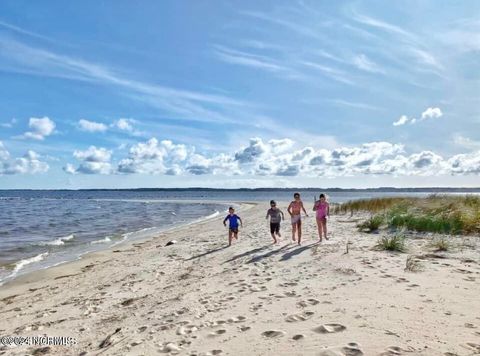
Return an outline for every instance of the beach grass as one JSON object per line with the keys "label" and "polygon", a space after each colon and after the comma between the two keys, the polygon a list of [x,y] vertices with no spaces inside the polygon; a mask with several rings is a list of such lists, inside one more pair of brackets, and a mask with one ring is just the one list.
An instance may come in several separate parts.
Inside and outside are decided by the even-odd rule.
{"label": "beach grass", "polygon": [[397,234],[390,236],[384,236],[378,240],[378,241],[375,247],[379,250],[392,251],[400,252],[404,252],[407,250],[405,241],[405,237],[403,233],[397,233]]}
{"label": "beach grass", "polygon": [[434,238],[431,242],[430,245],[436,252],[440,252],[447,251],[451,250],[453,246],[452,245],[451,241],[449,241],[449,239],[444,236]]}
{"label": "beach grass", "polygon": [[358,225],[358,227],[360,231],[369,232],[373,232],[377,231],[384,222],[385,218],[382,214],[377,214],[379,215],[374,215],[362,223]]}
{"label": "beach grass", "polygon": [[375,214],[365,222],[365,230],[382,220],[390,228],[421,232],[430,232],[444,234],[460,234],[464,235],[480,233],[480,197],[471,195],[461,196],[431,195],[425,198],[407,197],[379,198],[350,201],[334,207],[334,213],[348,213],[352,214],[363,211]]}

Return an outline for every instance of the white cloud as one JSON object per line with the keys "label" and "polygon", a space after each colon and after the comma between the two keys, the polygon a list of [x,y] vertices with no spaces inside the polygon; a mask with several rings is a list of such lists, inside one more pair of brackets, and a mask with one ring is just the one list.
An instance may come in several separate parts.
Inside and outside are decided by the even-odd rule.
{"label": "white cloud", "polygon": [[353,58],[353,63],[357,68],[362,70],[365,71],[373,73],[384,73],[384,70],[380,68],[377,64],[370,60],[366,55],[362,54],[358,55]]}
{"label": "white cloud", "polygon": [[342,146],[332,149],[318,148],[309,146],[297,147],[291,139],[270,140],[266,141],[258,137],[251,138],[248,145],[235,152],[226,152],[209,155],[197,152],[195,148],[167,140],[159,141],[154,138],[130,146],[127,156],[114,165],[111,161],[111,151],[93,146],[84,151],[75,151],[73,156],[82,162],[77,168],[70,164],[63,167],[67,173],[134,174],[187,175],[266,176],[338,177],[368,175],[413,176],[411,175],[432,176],[440,174],[474,174],[480,171],[480,153],[476,153],[457,155],[448,159],[432,151],[423,151],[406,154],[404,145],[387,142],[371,142],[356,146]]}
{"label": "white cloud", "polygon": [[0,123],[0,127],[8,128],[12,128],[16,122],[16,119],[14,118],[12,119],[8,122],[6,122]]}
{"label": "white cloud", "polygon": [[45,162],[41,161],[40,156],[35,152],[29,149],[26,154],[22,157],[16,158],[11,158],[10,154],[7,150],[2,142],[0,140],[0,175],[28,174],[44,173],[49,170],[49,165]]}
{"label": "white cloud", "polygon": [[9,159],[10,158],[10,154],[7,150],[3,143],[3,142],[0,141],[0,161],[5,161]]}
{"label": "white cloud", "polygon": [[111,156],[112,152],[104,148],[97,148],[94,146],[90,146],[87,150],[83,151],[78,150],[74,151],[73,155],[76,159],[84,161],[95,162],[106,162],[110,161]]}
{"label": "white cloud", "polygon": [[91,132],[104,132],[107,130],[107,126],[105,124],[87,120],[85,119],[80,119],[78,123],[79,128],[84,131]]}
{"label": "white cloud", "polygon": [[156,138],[152,138],[147,141],[138,143],[132,146],[129,151],[128,157],[120,161],[117,168],[118,172],[123,173],[137,173],[164,174],[168,173],[169,175],[181,173],[179,163],[186,161],[189,152],[186,146],[182,144],[174,144],[172,141],[166,140],[159,142]]}
{"label": "white cloud", "polygon": [[452,173],[457,174],[480,174],[480,150],[471,153],[455,155],[448,160],[449,165]]}
{"label": "white cloud", "polygon": [[46,117],[40,118],[35,118],[33,117],[29,119],[29,127],[31,131],[26,132],[24,135],[25,138],[31,138],[37,140],[44,140],[44,138],[51,135],[54,131],[56,126],[54,122],[50,118]]}
{"label": "white cloud", "polygon": [[400,126],[406,124],[409,120],[407,116],[406,115],[402,115],[397,121],[393,122],[393,126]]}
{"label": "white cloud", "polygon": [[125,131],[132,132],[134,129],[132,125],[134,122],[135,121],[131,119],[121,118],[114,123],[114,126],[119,129]]}
{"label": "white cloud", "polygon": [[470,149],[480,149],[480,141],[473,140],[458,133],[453,135],[453,143],[458,146]]}
{"label": "white cloud", "polygon": [[[432,108],[433,107],[428,107],[421,115],[421,120],[434,119],[439,118],[443,116],[443,114],[440,108],[436,107]],[[409,124],[414,124],[420,121],[415,118],[409,119],[406,115],[402,115],[397,121],[393,122],[393,126],[401,126],[409,122],[411,123]]]}
{"label": "white cloud", "polygon": [[429,119],[434,119],[439,118],[443,116],[443,114],[440,108],[436,107],[429,107],[423,112],[422,112],[421,116],[422,120]]}
{"label": "white cloud", "polygon": [[112,174],[112,167],[110,162],[112,153],[111,151],[104,148],[98,148],[94,146],[90,146],[87,150],[83,151],[77,150],[74,151],[73,155],[77,160],[81,161],[80,165],[76,169],[72,164],[68,164],[63,168],[66,173],[73,174],[77,173],[92,174]]}

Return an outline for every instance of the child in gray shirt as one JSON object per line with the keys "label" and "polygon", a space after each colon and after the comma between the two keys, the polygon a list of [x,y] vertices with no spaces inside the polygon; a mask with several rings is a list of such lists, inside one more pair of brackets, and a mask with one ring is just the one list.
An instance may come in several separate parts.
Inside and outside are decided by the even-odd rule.
{"label": "child in gray shirt", "polygon": [[266,219],[270,218],[270,229],[271,235],[274,241],[274,244],[278,243],[276,236],[281,237],[280,232],[280,224],[281,220],[284,220],[284,215],[282,211],[276,207],[276,202],[273,200],[271,200],[270,203],[271,208],[267,211]]}

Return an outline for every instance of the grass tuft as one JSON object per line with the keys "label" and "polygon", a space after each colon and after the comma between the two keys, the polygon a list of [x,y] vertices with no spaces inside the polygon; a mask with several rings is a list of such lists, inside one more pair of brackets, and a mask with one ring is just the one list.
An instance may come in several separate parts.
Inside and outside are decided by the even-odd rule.
{"label": "grass tuft", "polygon": [[448,251],[452,249],[452,244],[445,236],[441,236],[443,237],[434,238],[430,244],[433,249],[437,252],[444,251]]}
{"label": "grass tuft", "polygon": [[405,237],[402,233],[398,233],[392,236],[385,236],[379,239],[377,243],[376,248],[380,250],[393,251],[400,252],[404,252],[407,250],[405,242]]}
{"label": "grass tuft", "polygon": [[405,271],[414,272],[420,271],[422,269],[420,261],[413,255],[409,255],[408,257],[407,255]]}
{"label": "grass tuft", "polygon": [[362,223],[358,225],[358,227],[360,231],[369,232],[373,232],[377,231],[384,221],[384,217],[381,215],[374,215],[367,220]]}

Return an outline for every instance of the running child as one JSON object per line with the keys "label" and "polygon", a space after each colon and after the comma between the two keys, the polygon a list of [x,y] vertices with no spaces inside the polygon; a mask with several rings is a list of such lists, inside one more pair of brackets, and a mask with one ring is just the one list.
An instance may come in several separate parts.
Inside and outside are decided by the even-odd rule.
{"label": "running child", "polygon": [[319,200],[314,203],[313,211],[316,211],[316,220],[318,229],[319,241],[322,241],[322,231],[326,240],[328,240],[327,233],[327,217],[329,217],[329,204],[326,200],[326,196],[322,193],[319,197]]}
{"label": "running child", "polygon": [[287,210],[291,217],[292,229],[292,241],[296,241],[295,235],[296,231],[298,235],[298,245],[301,245],[301,238],[302,234],[301,227],[301,211],[303,210],[306,217],[309,217],[300,198],[300,193],[294,193],[294,199],[289,205]]}
{"label": "running child", "polygon": [[267,211],[266,220],[270,215],[270,232],[275,244],[278,243],[278,242],[275,235],[276,235],[281,238],[280,229],[280,224],[281,220],[284,220],[284,214],[281,210],[276,207],[276,202],[273,200],[271,200],[270,203],[271,208]]}
{"label": "running child", "polygon": [[241,219],[238,215],[235,214],[235,210],[233,207],[229,207],[229,215],[226,216],[223,222],[224,226],[226,226],[226,222],[228,219],[229,223],[229,232],[228,239],[229,243],[228,246],[231,246],[234,237],[237,241],[238,239],[238,227],[239,229],[238,221],[240,221],[240,226],[243,227],[243,223]]}

